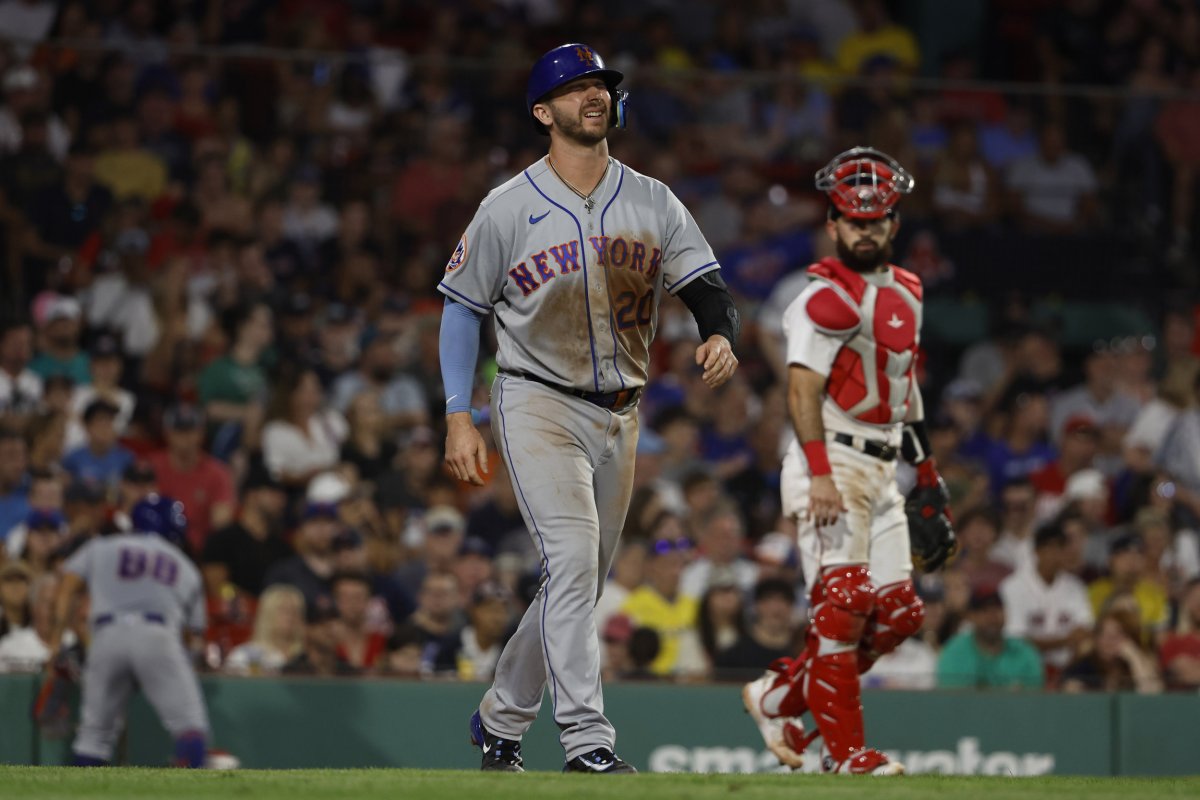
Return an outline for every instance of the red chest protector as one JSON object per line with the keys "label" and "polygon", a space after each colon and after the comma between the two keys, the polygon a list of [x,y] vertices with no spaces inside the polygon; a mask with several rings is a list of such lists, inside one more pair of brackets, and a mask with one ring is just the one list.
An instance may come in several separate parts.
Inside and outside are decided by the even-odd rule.
{"label": "red chest protector", "polygon": [[826,385],[827,394],[841,409],[862,422],[880,425],[897,424],[905,419],[917,355],[921,317],[922,287],[917,275],[895,266],[890,267],[894,280],[887,286],[876,286],[834,258],[827,258],[809,267],[808,272],[813,279],[827,284],[808,299],[805,309],[811,321],[822,332],[842,338],[844,342],[836,357]]}

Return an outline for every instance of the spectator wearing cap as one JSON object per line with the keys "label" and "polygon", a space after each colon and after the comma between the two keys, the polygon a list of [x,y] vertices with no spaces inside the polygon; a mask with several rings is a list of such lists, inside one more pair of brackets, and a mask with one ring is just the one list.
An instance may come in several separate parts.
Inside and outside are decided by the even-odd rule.
{"label": "spectator wearing cap", "polygon": [[130,200],[122,203],[115,212],[121,227],[102,240],[105,248],[97,263],[98,269],[82,297],[89,327],[107,329],[119,335],[124,353],[132,359],[144,359],[155,350],[163,330],[155,303],[147,262],[150,239],[144,228],[146,212],[140,201]]}
{"label": "spectator wearing cap", "polygon": [[[320,353],[317,338],[315,309],[312,297],[304,292],[294,292],[288,295],[278,316],[279,334],[277,345],[279,362],[315,366],[320,363]],[[268,264],[272,265],[269,246],[267,252]]]}
{"label": "spectator wearing cap", "polygon": [[327,598],[320,605],[307,607],[303,652],[284,665],[281,673],[288,674],[327,677],[353,677],[361,674],[361,670],[346,662],[337,652],[341,625],[337,612]]}
{"label": "spectator wearing cap", "polygon": [[283,212],[283,230],[286,237],[297,245],[309,263],[316,264],[320,246],[338,234],[339,218],[333,207],[323,201],[321,175],[316,165],[306,164],[296,169],[288,187],[288,197]]}
{"label": "spectator wearing cap", "polygon": [[33,355],[33,336],[31,327],[25,321],[9,321],[0,324],[0,420],[10,426],[22,428],[39,408],[43,392],[43,382],[40,376],[29,368]]}
{"label": "spectator wearing cap", "polygon": [[24,545],[17,557],[27,565],[34,578],[54,570],[56,553],[65,542],[67,529],[65,518],[59,509],[34,509],[30,511],[25,522],[27,533]]}
{"label": "spectator wearing cap", "polygon": [[450,506],[433,506],[413,526],[419,536],[413,556],[397,570],[397,575],[403,587],[413,596],[417,595],[428,575],[451,571],[464,541],[466,522],[461,512]]}
{"label": "spectator wearing cap", "polygon": [[75,384],[70,399],[71,420],[67,432],[67,447],[71,448],[82,444],[85,436],[82,425],[82,416],[88,405],[96,399],[102,399],[119,408],[115,423],[115,428],[119,436],[124,435],[133,416],[137,402],[136,396],[120,385],[124,364],[120,344],[116,336],[110,333],[103,333],[92,341],[89,351],[89,381]]}
{"label": "spectator wearing cap", "polygon": [[330,602],[330,580],[335,572],[333,541],[339,529],[337,509],[336,505],[324,503],[309,503],[304,511],[294,539],[295,555],[274,563],[267,571],[264,580],[264,585],[268,586],[279,583],[295,586],[304,594],[307,609],[312,609],[329,606]]}
{"label": "spectator wearing cap", "polygon": [[43,513],[57,513],[62,510],[64,503],[63,482],[60,471],[34,468],[28,474],[27,508],[19,522],[8,530],[4,539],[4,549],[8,556],[14,559],[21,558],[26,546],[29,530],[28,523],[35,511]]}
{"label": "spectator wearing cap", "polygon": [[496,552],[486,541],[468,536],[463,539],[456,558],[451,565],[451,570],[458,580],[464,606],[469,604],[477,587],[495,578],[495,567],[493,561]]}
{"label": "spectator wearing cap", "polygon": [[264,591],[259,601],[251,640],[235,647],[224,660],[222,667],[224,672],[237,675],[277,675],[289,661],[300,656],[304,649],[305,621],[304,596],[294,587],[278,584]]}
{"label": "spectator wearing cap", "polygon": [[1084,361],[1084,382],[1056,395],[1051,404],[1050,430],[1060,439],[1069,434],[1067,422],[1078,417],[1090,419],[1101,434],[1098,443],[1101,462],[1110,474],[1119,464],[1120,449],[1123,436],[1133,423],[1141,407],[1139,399],[1119,386],[1120,364],[1112,342],[1096,342]]}
{"label": "spectator wearing cap", "polygon": [[157,478],[153,469],[145,460],[136,460],[122,474],[121,480],[118,486],[116,506],[111,520],[117,529],[124,529],[128,527],[128,516],[135,504],[147,495],[158,492]]}
{"label": "spectator wearing cap", "polygon": [[331,386],[338,377],[354,368],[358,358],[362,332],[362,316],[354,307],[338,302],[331,302],[325,307],[318,330],[318,350],[316,365],[323,386]]}
{"label": "spectator wearing cap", "polygon": [[424,648],[424,636],[416,626],[406,623],[397,626],[388,640],[386,654],[380,664],[379,674],[389,677],[402,678],[419,678],[422,674],[422,656]]}
{"label": "spectator wearing cap", "polygon": [[348,426],[344,417],[334,409],[325,408],[322,389],[316,371],[305,369],[289,374],[275,387],[262,436],[263,458],[272,475],[288,488],[303,488],[313,476],[339,464],[341,446],[348,434]]}
{"label": "spectator wearing cap", "polygon": [[954,636],[945,646],[937,661],[937,684],[938,688],[1005,689],[1041,689],[1045,684],[1045,677],[1041,658],[1036,648],[1021,638],[1006,634],[1006,605],[997,591],[986,591],[973,594],[968,605],[971,628]]}
{"label": "spectator wearing cap", "polygon": [[1100,443],[1101,431],[1090,417],[1078,413],[1064,422],[1058,444],[1059,452],[1057,458],[1029,475],[1029,479],[1037,492],[1038,517],[1046,520],[1060,511],[1069,480],[1080,471],[1093,469]]}
{"label": "spectator wearing cap", "polygon": [[471,509],[467,518],[466,531],[468,536],[485,540],[497,553],[514,553],[538,559],[535,550],[505,466],[501,460],[494,465],[489,465],[489,471],[492,475],[487,500]]}
{"label": "spectator wearing cap", "polygon": [[708,666],[696,631],[699,603],[697,597],[681,592],[681,577],[686,564],[692,554],[692,545],[687,539],[663,539],[654,540],[649,560],[646,583],[632,592],[620,609],[638,627],[652,628],[659,635],[660,651],[651,666],[652,673],[661,677],[705,674]]}
{"label": "spectator wearing cap", "polygon": [[348,571],[335,574],[332,580],[332,599],[340,622],[337,652],[339,659],[363,671],[374,669],[386,651],[387,637],[369,624],[369,609],[372,596],[371,581],[365,573],[356,571]]}
{"label": "spectator wearing cap", "polygon": [[0,205],[5,223],[22,226],[26,225],[26,214],[43,193],[51,189],[61,181],[62,175],[61,159],[50,153],[48,145],[49,125],[50,116],[41,110],[28,110],[19,118],[22,139],[19,151],[0,157],[0,189],[3,193],[3,200]]}
{"label": "spectator wearing cap", "polygon": [[104,493],[97,488],[86,483],[72,483],[65,489],[63,506],[70,536],[73,542],[80,544],[92,537],[100,535],[103,531],[107,520],[107,508]]}
{"label": "spectator wearing cap", "polygon": [[1014,479],[1025,478],[1053,461],[1057,454],[1053,446],[1047,441],[1048,401],[1045,390],[1031,380],[1020,380],[1009,386],[1001,405],[1005,418],[1003,435],[991,441],[984,459],[994,497],[999,497],[1005,485]]}
{"label": "spectator wearing cap", "polygon": [[24,437],[17,431],[0,427],[0,543],[4,542],[9,535],[9,531],[23,521],[30,508],[28,497],[31,482],[28,470],[28,448]]}
{"label": "spectator wearing cap", "polygon": [[719,573],[730,573],[739,590],[747,594],[752,591],[759,577],[759,571],[756,563],[744,557],[745,540],[742,519],[736,507],[731,504],[721,504],[705,516],[699,531],[699,557],[693,559],[684,570],[680,583],[680,591],[684,594],[696,598],[703,596],[714,577]]}
{"label": "spectator wearing cap", "polygon": [[64,458],[62,464],[73,480],[87,482],[104,487],[108,490],[115,490],[123,472],[135,459],[130,451],[118,443],[115,422],[120,409],[102,398],[90,403],[84,411],[83,420],[87,443],[69,452]]}
{"label": "spectator wearing cap", "polygon": [[229,467],[206,452],[203,446],[205,423],[203,415],[197,407],[187,404],[177,404],[167,409],[162,418],[167,447],[148,456],[147,461],[155,472],[161,492],[182,502],[189,522],[187,534],[191,552],[202,553],[206,539],[213,530],[224,527],[234,520],[236,497]]}
{"label": "spectator wearing cap", "polygon": [[245,440],[253,441],[261,424],[264,403],[267,396],[267,376],[262,362],[273,339],[272,314],[270,307],[262,302],[235,307],[225,321],[232,344],[228,352],[211,362],[201,373],[198,383],[200,400],[213,436],[213,454],[224,461]]}
{"label": "spectator wearing cap", "polygon": [[417,607],[408,622],[419,632],[422,639],[422,673],[431,675],[442,643],[464,624],[465,611],[457,579],[452,572],[432,572],[425,576],[417,594]]}
{"label": "spectator wearing cap", "polygon": [[722,644],[716,636],[711,644],[706,641],[704,608],[721,598],[728,604],[730,594],[735,594],[739,601],[735,607],[738,612],[737,622],[741,622],[741,593],[736,583],[728,578],[710,588],[702,605],[701,637],[712,660],[715,677],[719,680],[740,680],[778,659],[795,653],[796,628],[793,623],[793,613],[796,600],[795,587],[786,581],[770,578],[757,582],[752,591],[752,607],[748,616],[749,624],[738,624],[735,629],[735,639]]}
{"label": "spectator wearing cap", "polygon": [[206,584],[224,585],[228,583],[256,597],[263,591],[265,577],[271,566],[290,557],[293,552],[281,535],[282,531],[286,497],[281,485],[272,477],[260,461],[254,461],[241,489],[241,503],[236,519],[224,527],[217,529],[205,540],[200,560]]}
{"label": "spectator wearing cap", "polygon": [[1177,494],[1180,500],[1185,502],[1195,515],[1200,508],[1200,371],[1197,371],[1193,380],[1191,402],[1176,414],[1166,432],[1161,450],[1155,455],[1155,464],[1169,472],[1177,485]]}
{"label": "spectator wearing cap", "polygon": [[58,295],[46,302],[42,310],[38,352],[29,365],[30,369],[44,379],[54,375],[67,375],[76,385],[90,382],[89,357],[80,347],[82,306],[76,298],[66,295]]}
{"label": "spectator wearing cap", "polygon": [[1092,582],[1087,588],[1093,611],[1098,619],[1109,608],[1115,605],[1130,605],[1136,613],[1144,634],[1143,641],[1154,641],[1166,631],[1170,616],[1170,599],[1162,586],[1148,577],[1144,541],[1139,533],[1129,532],[1113,540],[1110,546],[1108,561],[1108,575]]}
{"label": "spectator wearing cap", "polygon": [[28,583],[28,621],[24,627],[11,628],[5,633],[5,621],[0,619],[0,674],[17,672],[34,673],[40,672],[54,649],[51,642],[54,626],[54,607],[59,580],[55,573],[49,572],[34,578],[22,562],[9,562],[0,566],[0,599],[10,592],[16,593],[21,582]]}
{"label": "spectator wearing cap", "polygon": [[50,268],[62,258],[74,258],[81,247],[100,227],[113,205],[113,193],[95,180],[93,151],[86,143],[76,142],[71,144],[64,163],[65,168],[62,182],[43,195],[26,211],[31,227],[26,245],[25,272],[27,276],[26,289],[31,292],[41,287]]}
{"label": "spectator wearing cap", "polygon": [[475,588],[467,610],[468,624],[442,642],[435,660],[435,673],[452,674],[463,680],[487,681],[492,679],[504,644],[512,633],[513,599],[511,591],[499,582],[487,581]]}
{"label": "spectator wearing cap", "polygon": [[1054,520],[1039,527],[1034,536],[1035,560],[1033,565],[1019,569],[1000,584],[999,592],[1003,600],[1006,619],[1005,635],[1027,639],[1041,652],[1049,677],[1053,679],[1089,641],[1094,615],[1085,587],[1080,579],[1065,569],[1068,556],[1068,538],[1061,521]]}
{"label": "spectator wearing cap", "polygon": [[[71,128],[47,107],[50,96],[45,78],[35,67],[24,63],[16,63],[5,72],[2,83],[4,103],[0,110],[0,154],[16,154],[23,148],[25,132],[22,122],[29,114],[38,113],[46,117],[45,145],[55,160],[62,161],[71,143]],[[15,52],[27,54],[28,42],[43,39],[55,18],[54,3],[8,3],[0,13],[0,25],[5,37],[20,43],[14,46]]]}
{"label": "spectator wearing cap", "polygon": [[357,368],[338,377],[332,385],[332,405],[343,413],[347,413],[354,399],[364,391],[373,391],[377,394],[379,406],[383,414],[383,433],[393,433],[429,423],[428,399],[420,382],[399,370],[398,360],[397,337],[369,330],[362,341]]}

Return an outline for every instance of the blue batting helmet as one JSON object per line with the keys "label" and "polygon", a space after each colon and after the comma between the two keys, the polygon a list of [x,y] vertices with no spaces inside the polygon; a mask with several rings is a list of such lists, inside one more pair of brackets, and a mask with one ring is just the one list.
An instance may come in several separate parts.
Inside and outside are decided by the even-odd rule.
{"label": "blue batting helmet", "polygon": [[629,92],[615,88],[624,78],[623,72],[607,68],[601,56],[588,45],[577,43],[568,43],[552,49],[539,58],[531,70],[527,85],[526,101],[527,109],[537,131],[545,136],[549,132],[533,115],[532,111],[535,104],[556,88],[584,76],[594,75],[603,80],[612,95],[613,123],[618,128],[626,127],[626,106]]}
{"label": "blue batting helmet", "polygon": [[187,525],[187,520],[182,503],[169,497],[150,494],[135,504],[130,513],[130,517],[133,531],[140,533],[155,533],[179,547],[184,547]]}

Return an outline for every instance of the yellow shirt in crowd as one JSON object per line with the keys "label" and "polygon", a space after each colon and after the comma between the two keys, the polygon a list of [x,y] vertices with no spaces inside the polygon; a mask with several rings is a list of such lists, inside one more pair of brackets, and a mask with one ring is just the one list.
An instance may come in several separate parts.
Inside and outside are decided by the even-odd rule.
{"label": "yellow shirt in crowd", "polygon": [[650,664],[650,671],[657,675],[666,676],[673,674],[679,658],[681,639],[685,633],[693,629],[698,617],[699,601],[695,598],[679,594],[674,601],[669,601],[655,590],[647,586],[642,586],[632,592],[621,607],[621,612],[628,616],[636,627],[647,627],[653,629],[659,634],[661,647],[658,657]]}

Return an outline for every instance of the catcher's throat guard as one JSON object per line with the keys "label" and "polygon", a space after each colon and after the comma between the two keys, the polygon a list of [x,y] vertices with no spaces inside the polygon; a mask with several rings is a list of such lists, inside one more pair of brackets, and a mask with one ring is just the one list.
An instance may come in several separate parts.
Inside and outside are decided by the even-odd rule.
{"label": "catcher's throat guard", "polygon": [[836,156],[815,174],[815,184],[817,189],[827,194],[836,212],[853,219],[879,219],[891,215],[902,195],[910,194],[915,188],[915,178],[893,158],[878,150],[868,147],[855,147]]}

